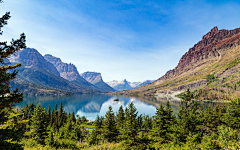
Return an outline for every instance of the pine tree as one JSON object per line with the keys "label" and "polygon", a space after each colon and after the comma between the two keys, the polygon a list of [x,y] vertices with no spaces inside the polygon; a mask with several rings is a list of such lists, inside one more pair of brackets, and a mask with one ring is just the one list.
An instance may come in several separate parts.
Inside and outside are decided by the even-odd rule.
{"label": "pine tree", "polygon": [[47,115],[48,121],[50,124],[51,126],[51,107],[49,103],[48,112],[47,110]]}
{"label": "pine tree", "polygon": [[122,105],[121,105],[117,113],[116,118],[116,126],[118,130],[122,129],[124,124],[125,114],[124,116],[124,111]]}
{"label": "pine tree", "polygon": [[103,123],[104,123],[103,135],[105,139],[109,142],[113,142],[114,140],[116,143],[116,138],[118,134],[116,126],[115,118],[114,113],[111,106],[109,106],[109,108],[105,115],[105,119]]}
{"label": "pine tree", "polygon": [[[21,66],[21,64],[11,65],[5,63],[6,59],[7,58],[11,56],[13,54],[21,49],[26,48],[25,42],[25,38],[26,38],[24,34],[20,34],[20,39],[14,40],[13,38],[9,45],[7,45],[7,42],[0,42],[0,95],[0,125],[4,124],[8,119],[9,115],[9,111],[11,110],[14,105],[14,103],[18,103],[22,101],[23,99],[23,94],[18,92],[20,91],[17,89],[10,91],[10,80],[15,79],[18,72],[19,71],[13,70],[15,71],[8,71],[11,69],[16,69],[16,68]],[[18,129],[14,127],[15,128],[4,128],[0,127],[0,149],[18,149],[16,148],[22,149],[20,144],[16,143],[11,143],[7,140],[15,141],[19,141],[21,139],[22,135],[22,134],[17,133]],[[7,22],[10,18],[10,12],[5,13],[1,18],[0,16],[0,34],[1,36],[3,32],[1,30],[4,25],[7,25]],[[0,3],[2,2],[1,0]]]}
{"label": "pine tree", "polygon": [[38,143],[43,144],[44,144],[44,139],[46,138],[47,132],[47,123],[45,119],[46,113],[44,109],[42,109],[40,103],[38,103],[37,107],[36,107],[33,115],[31,119],[31,124],[30,129],[31,127],[32,138],[38,142]]}
{"label": "pine tree", "polygon": [[54,128],[50,126],[48,126],[47,131],[48,131],[48,135],[45,141],[46,145],[53,146],[54,146],[55,141],[54,140]]}
{"label": "pine tree", "polygon": [[64,118],[63,119],[64,115],[63,105],[61,101],[59,108],[59,109],[58,120],[59,118],[58,123],[59,123],[58,125],[60,128],[63,124]]}
{"label": "pine tree", "polygon": [[[197,128],[197,125],[199,125],[199,117],[198,119],[199,113],[199,104],[196,102],[192,101],[193,97],[193,95],[190,91],[190,89],[186,89],[188,90],[185,92],[181,101],[182,105],[180,105],[180,107],[177,119],[177,124],[174,125],[175,134],[174,137],[174,142],[185,142],[187,137],[189,134],[190,131],[191,133],[192,134],[201,134],[199,128]],[[200,140],[199,138],[198,140]]]}
{"label": "pine tree", "polygon": [[54,114],[54,118],[53,118],[56,128],[57,132],[59,128],[58,123],[59,118],[58,117],[58,113],[59,113],[57,109],[57,102],[55,105]]}
{"label": "pine tree", "polygon": [[73,111],[71,118],[71,122],[74,123],[76,122],[76,119]]}
{"label": "pine tree", "polygon": [[95,133],[98,137],[102,132],[102,123],[103,125],[102,120],[99,116],[98,114],[94,122],[95,128]]}
{"label": "pine tree", "polygon": [[100,139],[99,138],[96,133],[95,129],[93,129],[88,140],[88,144],[90,145],[94,145],[98,143]]}
{"label": "pine tree", "polygon": [[158,109],[157,107],[156,115],[154,117],[153,129],[151,131],[151,139],[156,142],[159,142],[164,143],[170,140],[170,136],[169,135],[171,132],[171,126],[173,125],[174,119],[173,115],[172,114],[172,110],[169,101],[168,101],[165,109],[162,103]]}
{"label": "pine tree", "polygon": [[75,124],[74,126],[73,124],[70,135],[70,139],[76,140],[79,141],[82,139],[83,139],[84,136],[83,135],[80,129],[80,127],[81,129],[80,124]]}
{"label": "pine tree", "polygon": [[125,110],[125,119],[124,126],[120,131],[120,138],[123,139],[123,144],[125,144],[129,146],[132,146],[137,145],[138,139],[139,141],[138,134],[138,133],[140,129],[138,128],[137,115],[138,113],[136,108],[133,103],[132,101]]}
{"label": "pine tree", "polygon": [[[150,116],[148,115],[144,115],[141,120],[140,116],[141,118],[141,116],[140,114],[138,121],[139,119],[139,127],[141,127],[143,132],[146,133],[144,132],[148,133],[152,128],[152,120]],[[141,121],[142,120],[144,121]]]}
{"label": "pine tree", "polygon": [[239,99],[235,99],[237,100],[232,100],[228,105],[227,113],[225,113],[224,118],[225,119],[223,119],[226,124],[233,129],[240,129],[240,103]]}
{"label": "pine tree", "polygon": [[31,112],[34,112],[35,107],[36,109],[36,104],[35,106],[32,102],[29,106]]}

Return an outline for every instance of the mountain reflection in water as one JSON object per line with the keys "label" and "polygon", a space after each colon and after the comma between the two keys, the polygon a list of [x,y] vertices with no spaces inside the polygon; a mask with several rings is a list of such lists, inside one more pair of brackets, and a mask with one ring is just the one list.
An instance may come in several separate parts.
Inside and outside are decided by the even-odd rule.
{"label": "mountain reflection in water", "polygon": [[[29,104],[33,103],[36,105],[40,102],[45,108],[47,110],[50,103],[51,109],[52,111],[55,107],[56,102],[58,107],[62,101],[64,107],[64,111],[72,113],[74,111],[75,115],[85,116],[88,120],[95,120],[97,115],[102,116],[104,116],[107,111],[109,106],[111,105],[113,109],[114,112],[117,112],[120,106],[122,105],[125,111],[126,106],[132,101],[137,109],[138,113],[139,114],[154,116],[157,109],[155,108],[160,106],[160,104],[166,105],[167,100],[163,99],[148,98],[138,97],[125,97],[115,96],[100,94],[76,94],[72,96],[59,97],[43,96],[36,96],[38,97],[30,96],[26,96],[24,97],[24,101],[19,104],[15,104],[18,106],[22,108],[23,107],[27,104]],[[170,103],[174,113],[177,113],[179,108],[178,107],[181,101],[172,99],[171,98]],[[216,103],[203,103],[205,108],[206,107],[211,105],[215,107]],[[114,101],[117,97],[120,101]]]}

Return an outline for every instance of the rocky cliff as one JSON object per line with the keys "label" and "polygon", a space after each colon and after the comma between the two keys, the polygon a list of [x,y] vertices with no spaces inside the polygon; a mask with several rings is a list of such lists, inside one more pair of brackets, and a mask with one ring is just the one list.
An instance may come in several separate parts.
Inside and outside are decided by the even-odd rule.
{"label": "rocky cliff", "polygon": [[62,62],[60,58],[55,57],[49,54],[47,54],[43,56],[47,61],[51,63],[55,66],[57,70],[60,74],[60,76],[74,83],[84,87],[85,86],[89,88],[95,88],[92,84],[87,81],[82,77],[80,75],[75,65],[70,63],[70,64]]}
{"label": "rocky cliff", "polygon": [[220,30],[219,31],[217,27],[215,27],[209,32],[203,36],[201,41],[200,41],[191,48],[182,56],[177,66],[172,70],[171,70],[158,80],[160,80],[170,78],[171,78],[176,75],[179,75],[189,70],[194,69],[196,64],[202,63],[207,60],[218,57],[221,55],[219,51],[220,50],[231,46],[237,43],[239,43],[240,34],[240,28],[239,28],[232,30]]}
{"label": "rocky cliff", "polygon": [[115,89],[114,89],[107,84],[102,80],[102,77],[100,73],[94,72],[85,72],[80,75],[86,80],[100,89],[105,92],[115,91]]}
{"label": "rocky cliff", "polygon": [[44,57],[35,49],[33,48],[27,48],[23,50],[19,52],[18,51],[14,57],[14,55],[10,58],[9,59],[10,62],[15,63],[22,63],[22,67],[23,66],[26,68],[40,68],[45,69],[59,76],[60,76],[59,72],[57,70],[53,65],[54,64],[48,63],[50,62],[45,61]]}

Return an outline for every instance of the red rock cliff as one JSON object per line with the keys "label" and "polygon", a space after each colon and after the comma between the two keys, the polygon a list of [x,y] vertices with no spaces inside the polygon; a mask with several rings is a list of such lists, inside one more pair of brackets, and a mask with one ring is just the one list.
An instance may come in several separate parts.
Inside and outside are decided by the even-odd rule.
{"label": "red rock cliff", "polygon": [[215,27],[209,32],[203,36],[201,41],[200,41],[191,48],[182,56],[177,66],[172,70],[171,70],[166,74],[160,78],[159,79],[159,80],[164,79],[171,78],[172,76],[181,74],[184,72],[194,68],[194,64],[198,63],[204,60],[206,60],[210,58],[216,57],[220,55],[218,51],[220,49],[227,48],[225,47],[230,47],[237,43],[239,44],[240,43],[239,38],[240,40],[240,28],[239,28],[232,30],[220,30],[219,31],[217,27]]}

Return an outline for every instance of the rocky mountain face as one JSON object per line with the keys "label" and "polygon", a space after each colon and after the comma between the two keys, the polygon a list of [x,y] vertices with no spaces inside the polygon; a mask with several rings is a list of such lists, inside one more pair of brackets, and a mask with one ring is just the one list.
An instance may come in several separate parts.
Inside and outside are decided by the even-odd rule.
{"label": "rocky mountain face", "polygon": [[145,85],[149,83],[153,82],[153,80],[148,80],[141,82],[128,82],[125,78],[123,81],[119,81],[115,80],[108,82],[107,83],[107,84],[118,91],[127,90],[133,89],[138,87],[141,86]]}
{"label": "rocky mountain face", "polygon": [[67,80],[72,82],[80,86],[96,89],[96,87],[94,86],[83,78],[84,77],[81,77],[75,65],[70,63],[70,64],[62,62],[60,58],[55,57],[49,54],[47,54],[43,56],[47,61],[51,63],[55,66],[57,70],[60,74],[60,76]]}
{"label": "rocky mountain face", "polygon": [[189,88],[194,92],[195,98],[204,100],[208,99],[217,100],[228,100],[233,99],[239,95],[240,93],[240,28],[232,30],[219,30],[216,26],[207,33],[207,34],[203,36],[201,40],[186,52],[181,58],[177,66],[172,70],[168,71],[165,75],[161,77],[157,80],[149,84],[137,88],[132,90],[117,92],[109,93],[111,94],[122,95],[134,95],[155,96],[159,96],[166,95],[173,96],[178,93],[182,92]]}
{"label": "rocky mountain face", "polygon": [[46,61],[45,60],[44,58],[36,49],[32,48],[27,48],[19,52],[15,53],[16,55],[8,59],[12,63],[22,63],[22,67],[23,66],[26,68],[40,68],[45,69],[59,76],[60,76],[59,72],[57,70],[52,64]]}
{"label": "rocky mountain face", "polygon": [[178,64],[174,69],[169,71],[169,72],[159,79],[159,80],[171,78],[176,75],[179,75],[189,70],[191,70],[195,68],[196,64],[203,63],[207,60],[218,57],[222,54],[218,51],[225,48],[230,47],[234,44],[239,42],[239,38],[240,28],[239,28],[232,30],[220,30],[219,31],[217,27],[215,27],[209,32],[203,36],[201,41],[200,41],[191,48],[182,56]]}
{"label": "rocky mountain face", "polygon": [[94,72],[85,72],[81,74],[82,77],[89,82],[98,88],[105,92],[115,91],[115,89],[114,89],[107,84],[102,80],[102,77],[100,73]]}
{"label": "rocky mountain face", "polygon": [[[17,76],[20,80],[14,80],[15,84],[19,84],[23,83],[21,80],[26,81],[28,82],[24,82],[25,86],[26,84],[39,85],[34,88],[35,89],[39,89],[40,91],[39,86],[49,89],[48,90],[52,89],[53,90],[59,90],[76,93],[88,93],[99,92],[99,91],[92,89],[80,86],[77,85],[61,77],[60,78],[60,74],[53,64],[45,60],[43,56],[35,49],[31,48],[27,48],[17,53],[16,56],[12,56],[9,60],[11,63],[22,63],[22,67],[18,68],[19,72]],[[17,82],[17,81],[21,81],[22,82]],[[42,93],[44,90],[43,88]]]}

